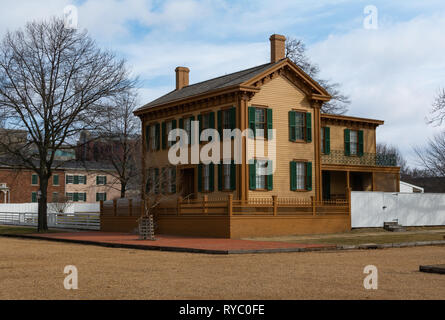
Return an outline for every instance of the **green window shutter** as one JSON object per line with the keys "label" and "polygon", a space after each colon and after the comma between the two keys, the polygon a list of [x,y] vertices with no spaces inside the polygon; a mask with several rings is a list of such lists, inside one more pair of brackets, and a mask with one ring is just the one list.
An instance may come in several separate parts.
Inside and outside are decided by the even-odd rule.
{"label": "green window shutter", "polygon": [[198,143],[199,143],[201,135],[203,124],[202,119],[202,115],[200,115],[202,114],[198,115],[198,120],[199,124],[198,131]]}
{"label": "green window shutter", "polygon": [[87,195],[88,194],[84,193],[84,201],[87,202]]}
{"label": "green window shutter", "polygon": [[236,107],[232,107],[234,108],[231,108],[229,112],[230,112],[230,126],[231,130],[234,130],[236,127]]}
{"label": "green window shutter", "polygon": [[150,141],[149,136],[150,138],[150,126],[148,125],[146,126],[145,127],[145,135],[146,149],[149,150],[150,148],[150,144],[149,146]]}
{"label": "green window shutter", "polygon": [[[215,124],[215,112],[211,112],[209,115],[209,128],[214,129],[216,129]],[[212,141],[212,137],[210,135],[209,140],[210,141]]]}
{"label": "green window shutter", "polygon": [[296,186],[296,162],[292,161],[290,163],[290,187],[291,191],[295,191],[297,189]]}
{"label": "green window shutter", "polygon": [[107,176],[104,176],[104,185],[108,184],[107,183]]}
{"label": "green window shutter", "polygon": [[[268,175],[267,176],[267,190],[273,190],[273,173],[272,173]],[[272,160],[268,160],[268,165],[267,163],[268,169],[269,170],[271,170],[273,166]]]}
{"label": "green window shutter", "polygon": [[[193,138],[192,140],[193,134],[193,132],[191,132],[191,135],[189,137],[189,144],[195,143],[194,142]],[[190,124],[191,126],[191,122],[194,121],[195,117],[194,119],[194,116],[192,116],[188,119],[190,120]],[[198,134],[199,132],[199,127],[198,129]],[[198,139],[199,141],[199,136]]]}
{"label": "green window shutter", "polygon": [[177,127],[177,120],[175,119],[173,120],[172,121],[172,129],[176,129]]}
{"label": "green window shutter", "polygon": [[88,183],[87,182],[87,177],[88,176],[84,175],[84,184]]}
{"label": "green window shutter", "polygon": [[213,162],[209,164],[209,172],[210,170],[209,179],[209,191],[213,192],[214,190],[214,164]]}
{"label": "green window shutter", "polygon": [[106,192],[103,194],[103,198],[105,202],[107,199],[107,194]]}
{"label": "green window shutter", "polygon": [[296,141],[296,112],[294,111],[290,111],[288,112],[289,122],[289,141]]}
{"label": "green window shutter", "polygon": [[270,108],[268,108],[266,112],[267,112],[266,118],[267,122],[267,131],[266,136],[268,139],[272,139],[273,137],[272,129],[273,129],[272,113],[272,109]]}
{"label": "green window shutter", "polygon": [[221,191],[223,190],[223,175],[222,173],[223,165],[224,164],[220,163],[217,165],[218,169],[218,190]]}
{"label": "green window shutter", "polygon": [[254,138],[256,136],[255,123],[255,107],[248,107],[248,115],[249,129],[251,129],[253,133],[249,135],[250,138]]}
{"label": "green window shutter", "polygon": [[53,175],[53,185],[59,185],[59,175]]}
{"label": "green window shutter", "polygon": [[173,168],[172,171],[172,188],[171,192],[174,193],[176,193],[176,168]]}
{"label": "green window shutter", "polygon": [[230,189],[232,190],[236,190],[236,163],[235,165],[234,160],[232,160],[230,167]]}
{"label": "green window shutter", "polygon": [[324,153],[328,155],[329,153],[330,155],[330,127],[325,127],[324,130],[325,143],[324,148]]}
{"label": "green window shutter", "polygon": [[96,193],[96,201],[100,201],[99,197],[99,193]]}
{"label": "green window shutter", "polygon": [[179,127],[180,129],[184,129],[184,119],[182,118],[180,119],[179,120]]}
{"label": "green window shutter", "polygon": [[99,185],[99,176],[96,176],[96,185]]}
{"label": "green window shutter", "polygon": [[202,192],[202,164],[198,164],[198,173],[197,171],[198,179],[198,192]]}
{"label": "green window shutter", "polygon": [[250,190],[255,190],[256,188],[256,159],[254,162],[249,164],[249,186]]}
{"label": "green window shutter", "polygon": [[311,128],[312,124],[311,119],[311,113],[306,113],[306,142],[311,142],[312,140],[312,132]]}
{"label": "green window shutter", "polygon": [[344,148],[345,154],[346,156],[350,156],[350,130],[348,129],[344,129]]}
{"label": "green window shutter", "polygon": [[80,195],[76,192],[74,193],[73,194],[73,201],[77,202],[79,199],[78,195]]}
{"label": "green window shutter", "polygon": [[223,140],[223,135],[222,120],[222,110],[218,110],[217,113],[217,129],[220,136],[220,140]]}
{"label": "green window shutter", "polygon": [[360,157],[363,156],[364,152],[364,134],[363,130],[359,130],[358,133],[358,145],[359,151],[358,149],[358,154]]}
{"label": "green window shutter", "polygon": [[155,131],[156,145],[156,150],[160,150],[160,125],[158,122],[155,127]]}
{"label": "green window shutter", "polygon": [[37,193],[36,192],[32,192],[31,197],[31,202],[37,202]]}
{"label": "green window shutter", "polygon": [[166,128],[166,122],[162,122],[162,149],[166,149],[167,145]]}
{"label": "green window shutter", "polygon": [[74,184],[79,184],[79,177],[80,176],[76,175],[74,177]]}
{"label": "green window shutter", "polygon": [[32,174],[32,183],[33,185],[37,185],[38,183],[38,178],[37,174]]}
{"label": "green window shutter", "polygon": [[311,191],[312,189],[312,164],[311,162],[307,162],[306,165],[306,190]]}

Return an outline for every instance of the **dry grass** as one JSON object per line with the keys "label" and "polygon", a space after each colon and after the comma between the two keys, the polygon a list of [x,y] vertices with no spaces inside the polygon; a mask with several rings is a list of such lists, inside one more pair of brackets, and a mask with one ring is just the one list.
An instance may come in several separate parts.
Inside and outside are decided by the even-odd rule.
{"label": "dry grass", "polygon": [[[228,299],[445,299],[445,275],[418,273],[419,264],[445,264],[444,247],[420,247],[396,249],[323,252],[268,254],[222,256],[119,249],[33,240],[0,238],[0,299]],[[363,268],[371,263],[379,269],[379,289],[370,291],[363,288]],[[68,291],[63,288],[64,270],[65,265],[75,265],[79,271],[79,289]]]}

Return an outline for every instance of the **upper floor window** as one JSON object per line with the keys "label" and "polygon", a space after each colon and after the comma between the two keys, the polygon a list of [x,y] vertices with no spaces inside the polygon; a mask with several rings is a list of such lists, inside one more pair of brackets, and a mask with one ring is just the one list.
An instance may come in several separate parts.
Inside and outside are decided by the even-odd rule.
{"label": "upper floor window", "polygon": [[157,126],[153,125],[149,127],[150,129],[150,135],[149,135],[151,143],[150,145],[150,149],[153,150],[157,150],[157,144],[156,131],[156,127]]}
{"label": "upper floor window", "polygon": [[289,111],[289,141],[304,141],[308,142],[312,141],[311,122],[311,113],[307,112],[293,111]]}
{"label": "upper floor window", "polygon": [[170,147],[176,142],[174,141],[169,141],[168,138],[170,132],[174,129],[176,129],[176,120],[171,120],[169,121],[163,122],[162,127],[162,149],[167,149],[165,148]]}
{"label": "upper floor window", "polygon": [[58,186],[59,184],[59,176],[58,174],[54,174],[53,177],[53,184],[54,186]]}
{"label": "upper floor window", "polygon": [[86,184],[86,176],[84,175],[66,175],[66,184]]}
{"label": "upper floor window", "polygon": [[96,185],[106,185],[107,181],[107,177],[105,176],[97,176],[96,179]]}
{"label": "upper floor window", "polygon": [[271,136],[273,127],[272,122],[272,109],[263,107],[248,107],[248,113],[249,129],[253,132],[253,137],[257,137],[272,138]]}
{"label": "upper floor window", "polygon": [[363,137],[364,135],[362,130],[357,130],[345,129],[344,131],[345,153],[346,156],[362,156],[364,152],[364,141]]}
{"label": "upper floor window", "polygon": [[38,175],[36,174],[32,174],[31,180],[31,184],[34,185],[38,185]]}

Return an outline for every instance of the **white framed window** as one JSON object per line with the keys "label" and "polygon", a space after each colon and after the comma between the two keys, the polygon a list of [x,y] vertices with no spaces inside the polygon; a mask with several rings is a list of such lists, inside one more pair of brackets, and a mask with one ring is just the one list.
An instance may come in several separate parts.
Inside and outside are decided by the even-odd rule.
{"label": "white framed window", "polygon": [[210,189],[210,165],[203,165],[203,190],[205,191],[209,191]]}
{"label": "white framed window", "polygon": [[304,190],[305,188],[305,182],[306,176],[305,163],[303,162],[296,162],[296,166],[295,164],[296,170],[296,189],[299,190]]}
{"label": "white framed window", "polygon": [[295,112],[295,120],[296,140],[304,140],[305,138],[305,113],[301,112]]}
{"label": "white framed window", "polygon": [[97,176],[96,180],[96,184],[99,185],[105,185],[106,183],[106,176]]}
{"label": "white framed window", "polygon": [[74,182],[74,176],[72,175],[66,175],[66,184],[73,184]]}
{"label": "white framed window", "polygon": [[174,144],[174,141],[170,141],[168,140],[168,136],[171,131],[173,128],[173,121],[168,121],[166,124],[166,135],[165,139],[167,139],[164,141],[167,141],[167,146],[170,147]]}
{"label": "white framed window", "polygon": [[263,137],[265,136],[266,128],[266,109],[264,108],[255,108],[255,123],[256,137]]}
{"label": "white framed window", "polygon": [[268,165],[267,167],[268,161],[266,160],[256,160],[256,171],[255,169],[256,175],[256,189],[266,189],[267,187],[267,171]]}
{"label": "white framed window", "polygon": [[357,155],[358,153],[358,131],[354,130],[351,130],[350,133],[350,154],[353,155]]}

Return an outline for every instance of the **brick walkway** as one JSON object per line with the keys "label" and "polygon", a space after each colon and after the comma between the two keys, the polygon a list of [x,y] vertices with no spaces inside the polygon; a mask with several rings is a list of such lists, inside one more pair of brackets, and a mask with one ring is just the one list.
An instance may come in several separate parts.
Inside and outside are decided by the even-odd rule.
{"label": "brick walkway", "polygon": [[158,235],[155,241],[143,240],[138,240],[138,235],[122,233],[98,232],[75,232],[71,233],[60,233],[23,235],[23,237],[47,240],[69,242],[102,246],[150,250],[174,251],[204,253],[222,254],[239,253],[252,253],[289,252],[294,252],[310,250],[315,250],[334,249],[336,245],[320,244],[309,244],[278,242],[228,239],[210,238],[201,238]]}

